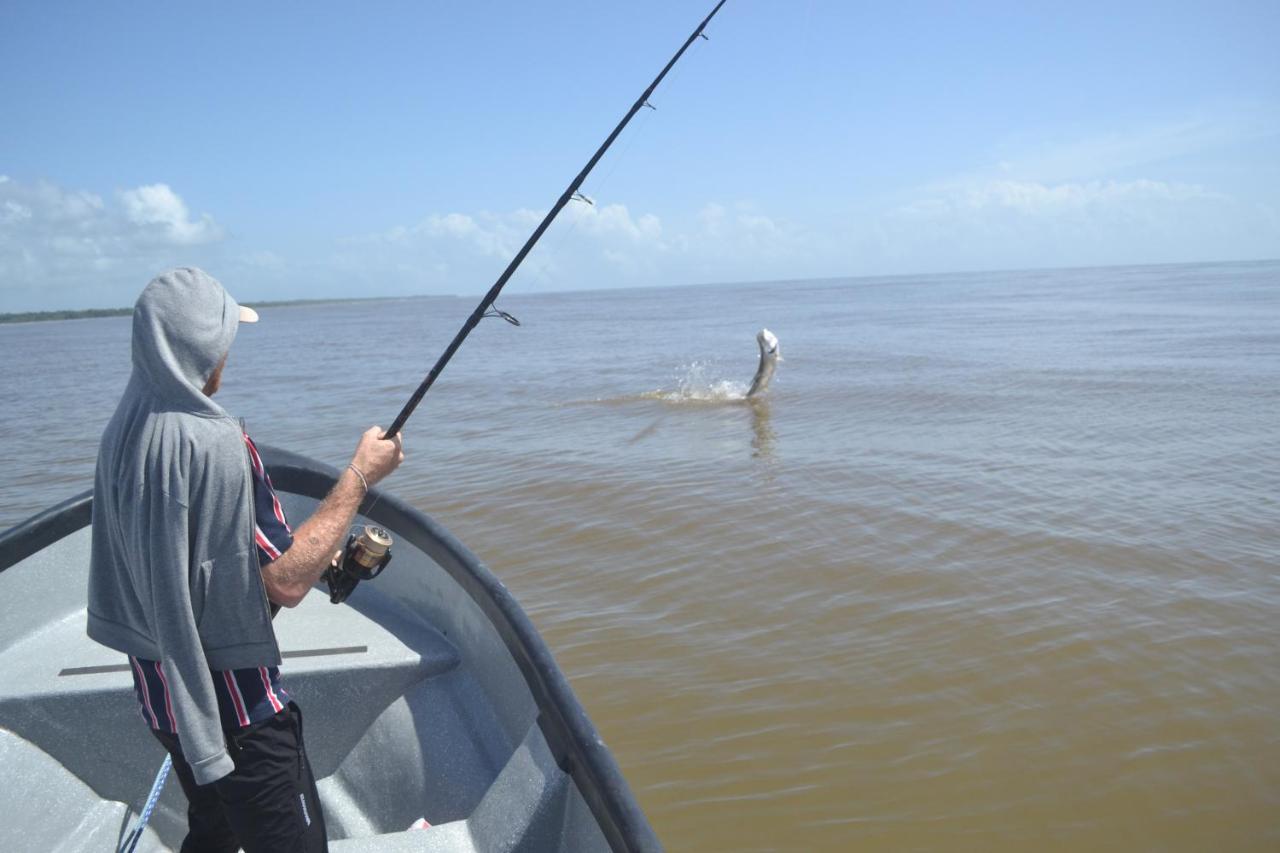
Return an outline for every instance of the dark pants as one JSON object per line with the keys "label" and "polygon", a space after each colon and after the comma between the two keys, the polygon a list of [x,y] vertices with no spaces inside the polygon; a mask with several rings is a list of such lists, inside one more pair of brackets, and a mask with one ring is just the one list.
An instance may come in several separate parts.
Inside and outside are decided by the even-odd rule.
{"label": "dark pants", "polygon": [[189,802],[188,831],[180,853],[233,853],[243,847],[246,853],[310,853],[327,850],[327,836],[315,782],[303,745],[301,712],[292,701],[286,708],[272,717],[227,736],[228,750],[236,766],[234,772],[208,785],[197,785],[176,736],[152,730],[173,758],[173,766]]}

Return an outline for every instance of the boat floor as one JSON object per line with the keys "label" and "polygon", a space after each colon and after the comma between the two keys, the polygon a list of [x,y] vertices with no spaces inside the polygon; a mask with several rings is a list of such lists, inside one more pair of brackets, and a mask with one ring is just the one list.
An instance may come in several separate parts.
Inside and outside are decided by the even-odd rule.
{"label": "boat floor", "polygon": [[[495,698],[480,669],[492,665],[473,659],[416,612],[363,584],[347,606],[332,606],[320,590],[276,618],[284,686],[302,709],[308,756],[316,773],[332,849],[338,853],[365,851],[442,851],[607,848],[574,785],[556,763],[530,709],[522,699]],[[164,753],[142,721],[126,658],[86,638],[83,590],[89,532],[86,527],[9,569],[0,578],[9,617],[0,631],[0,766],[4,767],[0,850],[112,850],[135,823]],[[185,832],[185,798],[172,775],[137,850],[176,850]],[[431,828],[407,829],[424,817]]]}

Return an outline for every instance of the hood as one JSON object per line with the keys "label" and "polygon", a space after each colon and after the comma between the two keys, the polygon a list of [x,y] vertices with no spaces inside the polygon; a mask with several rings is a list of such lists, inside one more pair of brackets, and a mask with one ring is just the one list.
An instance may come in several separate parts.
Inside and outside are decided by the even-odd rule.
{"label": "hood", "polygon": [[132,329],[132,357],[135,373],[152,393],[179,409],[208,416],[227,416],[202,390],[230,347],[239,325],[239,306],[216,279],[199,269],[177,268],[161,274],[148,284],[135,304]]}

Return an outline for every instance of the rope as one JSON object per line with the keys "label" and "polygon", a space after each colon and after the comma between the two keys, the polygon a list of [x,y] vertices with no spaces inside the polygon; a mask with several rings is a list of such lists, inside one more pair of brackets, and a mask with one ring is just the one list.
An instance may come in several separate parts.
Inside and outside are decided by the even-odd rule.
{"label": "rope", "polygon": [[147,825],[164,786],[172,766],[172,755],[166,755],[164,761],[159,769],[136,827],[127,837],[119,849],[119,853],[133,853]]}

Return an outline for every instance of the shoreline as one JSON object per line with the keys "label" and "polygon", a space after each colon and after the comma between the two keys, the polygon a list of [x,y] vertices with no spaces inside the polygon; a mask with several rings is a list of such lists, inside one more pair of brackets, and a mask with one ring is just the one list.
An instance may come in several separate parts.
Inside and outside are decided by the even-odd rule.
{"label": "shoreline", "polygon": [[[104,308],[0,313],[0,324],[7,324],[101,318],[105,317],[132,316],[133,306],[119,308]],[[330,298],[287,300],[254,301],[252,306],[268,308],[338,303],[373,301],[384,297],[336,297]]]}

